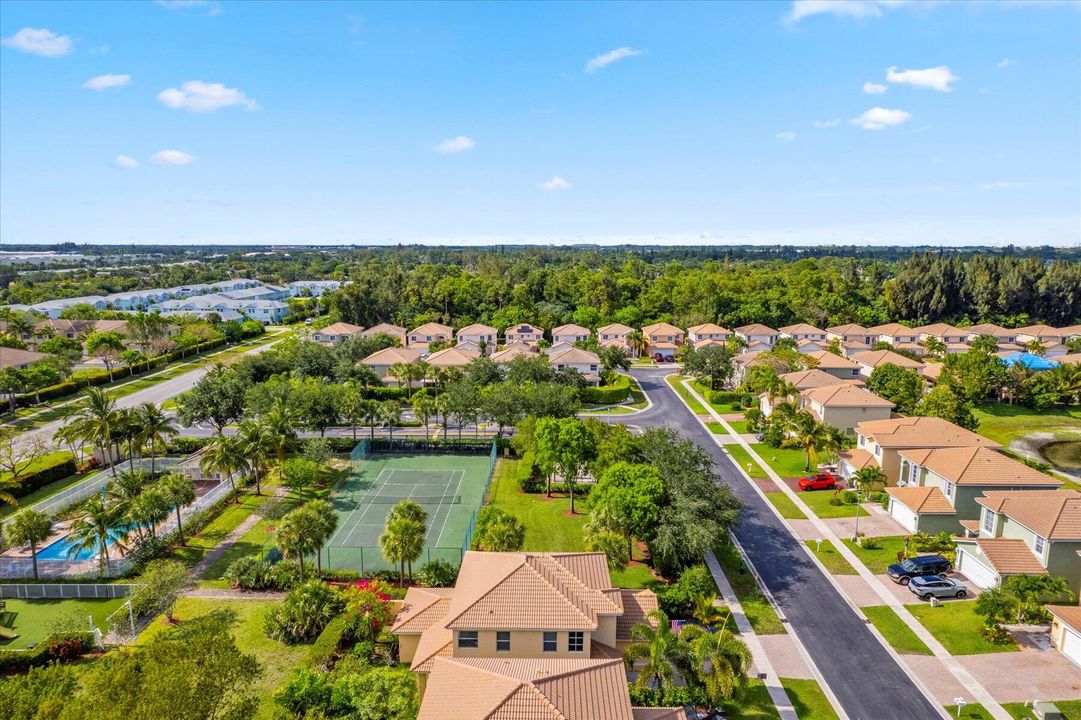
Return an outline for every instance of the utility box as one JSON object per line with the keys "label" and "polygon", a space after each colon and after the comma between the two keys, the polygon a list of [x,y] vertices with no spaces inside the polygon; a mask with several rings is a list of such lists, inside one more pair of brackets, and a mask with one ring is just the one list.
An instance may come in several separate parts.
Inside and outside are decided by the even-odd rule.
{"label": "utility box", "polygon": [[1066,720],[1064,715],[1052,702],[1034,702],[1031,707],[1032,712],[1034,716],[1034,720]]}

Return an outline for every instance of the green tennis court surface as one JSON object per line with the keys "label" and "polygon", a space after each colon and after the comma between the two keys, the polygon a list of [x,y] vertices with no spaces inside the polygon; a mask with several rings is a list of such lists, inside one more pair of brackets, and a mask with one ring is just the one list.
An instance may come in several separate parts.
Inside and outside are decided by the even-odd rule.
{"label": "green tennis court surface", "polygon": [[441,559],[457,564],[486,491],[491,466],[489,456],[465,455],[414,455],[370,454],[365,459],[353,461],[352,473],[333,491],[330,499],[339,517],[338,529],[323,551],[323,565],[333,569],[351,569],[362,573],[393,568],[383,558],[378,546],[378,540],[384,529],[387,516],[399,501],[406,499],[419,503],[428,514],[428,526],[424,544],[425,550],[415,567],[430,560]]}

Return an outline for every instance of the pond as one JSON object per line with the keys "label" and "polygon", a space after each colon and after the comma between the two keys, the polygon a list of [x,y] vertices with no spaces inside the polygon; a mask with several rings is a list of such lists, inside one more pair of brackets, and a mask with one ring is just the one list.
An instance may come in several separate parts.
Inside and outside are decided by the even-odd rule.
{"label": "pond", "polygon": [[1081,470],[1081,440],[1062,440],[1045,443],[1037,449],[1040,455],[1050,464],[1058,468],[1066,470]]}

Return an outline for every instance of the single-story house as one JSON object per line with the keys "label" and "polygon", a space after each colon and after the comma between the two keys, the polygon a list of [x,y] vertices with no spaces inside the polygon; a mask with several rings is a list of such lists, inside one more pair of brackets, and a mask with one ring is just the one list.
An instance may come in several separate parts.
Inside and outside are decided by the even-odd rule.
{"label": "single-story house", "polygon": [[544,329],[527,323],[522,323],[505,329],[505,339],[507,344],[520,343],[535,347],[544,337]]}
{"label": "single-story house", "polygon": [[312,340],[322,344],[333,345],[337,345],[351,338],[356,337],[363,331],[364,327],[343,322],[336,322],[312,333]]}
{"label": "single-story house", "polygon": [[52,357],[51,355],[17,348],[0,347],[0,368],[5,368],[12,367],[18,369],[24,369],[32,363]]}
{"label": "single-story house", "polygon": [[361,360],[360,364],[370,368],[383,382],[397,380],[390,375],[390,368],[395,365],[416,363],[421,359],[422,353],[419,349],[411,347],[399,347],[395,346],[383,349],[375,352]]}
{"label": "single-story house", "polygon": [[552,340],[553,346],[561,343],[565,343],[573,346],[575,343],[587,341],[591,335],[591,331],[587,328],[574,324],[565,324],[552,329]]}
{"label": "single-story house", "polygon": [[882,365],[891,364],[918,372],[924,367],[925,363],[914,360],[889,350],[859,352],[850,359],[858,365],[860,374],[868,377],[873,373],[874,369]]}
{"label": "single-story house", "polygon": [[819,421],[835,427],[851,435],[859,423],[878,420],[885,420],[890,418],[894,404],[857,385],[843,383],[808,389],[800,391],[800,407],[810,411]]}
{"label": "single-story house", "polygon": [[489,357],[493,362],[502,364],[507,363],[518,357],[536,357],[539,355],[529,346],[516,343],[494,353]]}
{"label": "single-story house", "polygon": [[[954,447],[977,447],[1000,448],[998,443],[940,418],[939,417],[903,417],[859,423],[854,429],[857,439],[856,448],[849,453],[862,450],[869,454],[873,461],[886,476],[888,485],[897,485],[901,477],[902,460],[900,456],[901,450]],[[850,466],[854,467],[857,461],[864,462],[865,458],[859,455],[852,455],[853,461]],[[844,471],[846,462],[842,462],[842,472],[847,478],[850,474]]]}
{"label": "single-story house", "polygon": [[478,350],[483,346],[487,354],[494,352],[498,346],[498,332],[496,328],[478,323],[474,323],[456,331],[455,335],[458,345],[469,345],[474,349]]}
{"label": "single-story house", "polygon": [[576,370],[592,385],[600,385],[600,359],[596,353],[573,347],[567,350],[549,355],[548,359],[551,366],[558,371],[570,368]]}
{"label": "single-story house", "polygon": [[407,332],[405,328],[387,323],[380,323],[364,330],[359,334],[363,337],[373,337],[377,335],[386,335],[398,340],[399,344],[404,347],[406,344],[406,336]]}
{"label": "single-story house", "polygon": [[956,569],[980,588],[996,587],[1009,575],[1037,575],[1048,574],[1064,577],[1075,596],[1081,589],[1081,493],[1062,489],[1047,491],[989,491],[976,501],[982,506],[977,535],[957,539]]}
{"label": "single-story house", "polygon": [[1051,614],[1053,619],[1050,631],[1051,640],[1056,649],[1077,665],[1081,666],[1081,607],[1074,605],[1048,605],[1044,608]]}
{"label": "single-story house", "polygon": [[779,328],[781,336],[790,338],[794,340],[798,343],[801,341],[819,341],[824,345],[828,344],[826,331],[806,323],[799,323]]}
{"label": "single-story house", "polygon": [[448,326],[439,323],[428,322],[408,332],[406,346],[413,347],[427,351],[432,343],[447,343],[453,338],[453,329]]}
{"label": "single-story house", "polygon": [[[755,351],[758,349],[767,349],[772,348],[780,334],[778,331],[761,324],[750,324],[735,328],[735,334],[743,340],[746,344],[745,352]],[[753,346],[759,346],[755,350],[751,350]]]}
{"label": "single-story house", "polygon": [[722,344],[726,341],[731,334],[731,331],[715,323],[705,323],[688,328],[688,340],[698,348],[700,342],[708,340],[718,341]]}

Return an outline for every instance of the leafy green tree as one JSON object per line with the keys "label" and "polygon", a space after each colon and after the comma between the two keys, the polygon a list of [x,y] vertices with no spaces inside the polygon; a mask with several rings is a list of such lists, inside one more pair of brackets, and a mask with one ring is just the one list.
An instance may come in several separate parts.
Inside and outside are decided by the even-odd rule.
{"label": "leafy green tree", "polygon": [[376,667],[365,672],[346,674],[335,682],[331,697],[331,706],[345,709],[349,717],[363,718],[367,720],[396,720],[416,717],[419,707],[419,697],[416,679],[406,668]]}
{"label": "leafy green tree", "polygon": [[349,422],[352,428],[353,441],[357,441],[357,426],[364,420],[365,412],[365,401],[355,383],[351,382],[341,388],[338,400],[338,409],[343,419]]}
{"label": "leafy green tree", "polygon": [[149,563],[140,575],[132,593],[131,599],[133,612],[139,616],[163,614],[169,622],[173,622],[176,604],[181,594],[195,585],[195,581],[184,563],[174,560],[156,560]]}
{"label": "leafy green tree", "polygon": [[601,552],[605,554],[607,565],[611,571],[623,571],[632,559],[630,553],[622,535],[612,531],[594,529],[588,522],[584,539],[585,549],[591,552]]}
{"label": "leafy green tree", "polygon": [[300,457],[293,457],[285,461],[280,467],[283,484],[300,496],[305,496],[309,489],[321,479],[322,470],[318,464],[310,460]]}
{"label": "leafy green tree", "polygon": [[167,519],[172,509],[165,494],[157,484],[144,489],[129,504],[125,513],[129,519],[139,530],[140,537],[147,535],[156,536],[156,526]]}
{"label": "leafy green tree", "polygon": [[259,419],[248,418],[242,421],[235,437],[236,442],[245,458],[255,484],[256,495],[261,495],[261,482],[268,467],[275,443],[275,439],[266,423]]}
{"label": "leafy green tree", "polygon": [[120,335],[116,332],[109,331],[107,332],[94,332],[87,336],[85,343],[86,351],[89,356],[97,358],[104,363],[109,373],[110,381],[114,380],[113,373],[113,368],[120,360],[126,348]]}
{"label": "leafy green tree", "polygon": [[442,397],[446,398],[448,413],[453,416],[458,426],[458,439],[461,439],[463,426],[472,421],[476,421],[482,402],[479,388],[469,380],[462,380],[448,384]]}
{"label": "leafy green tree", "polygon": [[894,403],[898,412],[905,413],[910,413],[922,396],[923,382],[918,373],[913,370],[900,367],[891,363],[886,363],[875,368],[868,379],[867,388],[875,394]]}
{"label": "leafy green tree", "polygon": [[323,548],[333,537],[338,527],[339,517],[331,503],[323,499],[316,499],[307,503],[306,507],[315,519],[318,532],[315,542],[316,546],[315,551],[317,563],[317,570],[321,575],[321,552]]}
{"label": "leafy green tree", "polygon": [[526,529],[523,523],[515,516],[499,508],[492,506],[485,506],[478,516],[474,534],[475,544],[481,549],[493,552],[507,552],[520,551],[524,545]]}
{"label": "leafy green tree", "polygon": [[751,652],[742,640],[726,629],[714,633],[697,626],[692,626],[684,629],[680,639],[692,646],[705,689],[713,708],[717,708],[736,697],[745,689],[752,660]]}
{"label": "leafy green tree", "polygon": [[1064,576],[1049,575],[1016,575],[1008,577],[1003,588],[1017,599],[1017,621],[1041,622],[1047,620],[1043,605],[1053,602],[1071,602],[1074,598],[1069,582]]}
{"label": "leafy green tree", "polygon": [[435,400],[426,390],[421,390],[413,396],[412,407],[415,417],[421,422],[424,427],[426,440],[430,439],[430,434],[429,421],[437,412]]}
{"label": "leafy green tree", "polygon": [[191,425],[197,422],[210,422],[217,432],[221,433],[225,426],[243,416],[245,399],[246,385],[235,373],[219,364],[209,371],[188,391],[178,396],[176,400],[178,420],[185,425]]}
{"label": "leafy green tree", "polygon": [[319,432],[320,436],[324,436],[327,428],[337,424],[341,418],[338,403],[338,387],[310,378],[303,381],[295,383],[291,399],[305,428],[310,430]]}
{"label": "leafy green tree", "polygon": [[727,347],[719,346],[709,346],[696,350],[692,348],[687,351],[683,360],[685,372],[708,379],[710,389],[716,389],[726,383],[732,376],[734,369],[732,361],[732,356]]}
{"label": "leafy green tree", "polygon": [[632,464],[620,462],[610,466],[600,476],[589,497],[592,523],[602,529],[618,533],[624,538],[628,557],[633,556],[633,540],[637,538],[647,541],[652,538],[662,519],[664,509],[668,502],[667,492],[661,474],[651,466],[643,464]]}
{"label": "leafy green tree", "polygon": [[298,412],[284,400],[276,400],[260,418],[269,436],[280,467],[284,464],[286,455],[296,443],[297,436],[295,427],[298,423]]}
{"label": "leafy green tree", "polygon": [[629,370],[631,366],[631,360],[626,350],[622,347],[614,345],[609,345],[599,349],[598,355],[601,361],[601,365],[604,370],[608,372],[613,372],[619,370]]}
{"label": "leafy green tree", "polygon": [[393,443],[393,437],[394,427],[400,424],[401,420],[402,410],[400,404],[395,400],[387,400],[379,403],[379,417],[382,422],[386,423],[390,442]]}
{"label": "leafy green tree", "polygon": [[970,406],[959,398],[948,386],[938,385],[925,394],[913,408],[913,415],[938,417],[975,432],[979,424]]}
{"label": "leafy green tree", "polygon": [[3,527],[5,538],[9,546],[18,547],[29,545],[31,552],[33,579],[38,580],[37,550],[39,545],[44,542],[52,535],[53,529],[52,519],[46,514],[32,509],[25,509],[17,513],[6,522]]}
{"label": "leafy green tree", "polygon": [[595,450],[593,439],[581,421],[575,418],[541,418],[537,423],[535,434],[536,446],[536,455],[538,463],[548,476],[547,489],[547,496],[551,498],[551,473],[558,472],[566,485],[570,496],[570,508],[572,515],[575,511],[574,496],[574,488],[582,470],[590,460]]}

